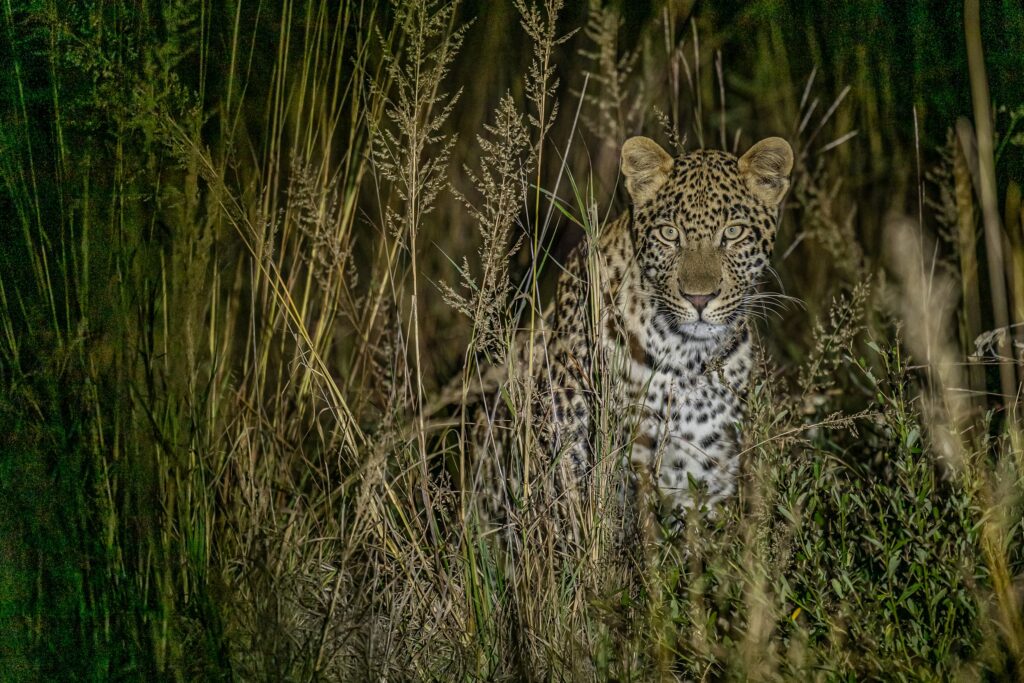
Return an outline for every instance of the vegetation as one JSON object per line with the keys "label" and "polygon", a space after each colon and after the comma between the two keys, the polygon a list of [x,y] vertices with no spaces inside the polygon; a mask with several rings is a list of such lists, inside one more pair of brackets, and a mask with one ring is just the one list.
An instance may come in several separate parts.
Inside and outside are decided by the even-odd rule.
{"label": "vegetation", "polygon": [[[0,151],[0,677],[4,680],[1017,680],[1024,675],[1024,229],[1020,184],[1024,169],[1024,11],[1018,3],[765,0],[744,3],[385,0],[248,2],[3,0]],[[763,287],[800,300],[756,316],[762,354],[750,398],[743,493],[711,522],[694,517],[674,542],[649,518],[623,543],[613,467],[590,509],[594,543],[580,556],[559,553],[528,528],[510,557],[474,522],[469,403],[489,365],[503,361],[518,330],[532,336],[562,259],[626,207],[616,170],[621,141],[640,132],[677,147],[742,149],[765,135],[785,135],[798,155],[774,261],[777,278]],[[521,419],[516,437],[530,449],[529,386],[513,382],[501,394]],[[620,426],[609,386],[609,409],[599,422],[609,435]]]}

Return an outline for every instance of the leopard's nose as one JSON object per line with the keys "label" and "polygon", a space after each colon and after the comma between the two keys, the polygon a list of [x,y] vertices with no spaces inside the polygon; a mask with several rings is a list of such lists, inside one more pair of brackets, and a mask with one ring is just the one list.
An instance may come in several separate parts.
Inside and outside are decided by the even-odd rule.
{"label": "leopard's nose", "polygon": [[708,303],[718,296],[719,292],[716,291],[709,294],[694,294],[684,293],[683,296],[687,300],[693,305],[699,316],[703,311]]}

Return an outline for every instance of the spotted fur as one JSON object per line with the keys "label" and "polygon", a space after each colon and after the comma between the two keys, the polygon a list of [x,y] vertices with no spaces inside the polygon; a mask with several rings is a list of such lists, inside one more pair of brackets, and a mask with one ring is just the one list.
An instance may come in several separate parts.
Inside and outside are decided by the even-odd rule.
{"label": "spotted fur", "polygon": [[[559,280],[556,297],[537,327],[531,359],[529,343],[522,343],[506,369],[505,394],[497,393],[481,412],[476,440],[489,517],[505,520],[523,503],[524,483],[548,491],[565,504],[579,504],[601,449],[595,418],[602,408],[637,416],[622,457],[640,477],[654,482],[668,510],[679,511],[699,502],[711,506],[734,493],[739,465],[738,432],[752,359],[747,316],[753,293],[772,254],[780,205],[786,192],[793,158],[789,145],[777,137],[758,142],[741,159],[722,151],[698,150],[674,159],[648,138],[631,138],[622,147],[622,170],[632,202],[631,209],[606,227],[596,242],[584,242],[572,253]],[[528,386],[537,441],[527,445],[511,427],[509,391],[520,390]],[[548,454],[541,462],[524,463],[526,450]],[[622,406],[602,403],[624,397]]]}

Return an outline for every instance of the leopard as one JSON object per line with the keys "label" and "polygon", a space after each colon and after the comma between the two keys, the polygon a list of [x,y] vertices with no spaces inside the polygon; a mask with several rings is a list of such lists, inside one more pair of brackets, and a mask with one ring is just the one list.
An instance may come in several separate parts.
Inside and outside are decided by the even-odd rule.
{"label": "leopard", "polygon": [[[572,250],[558,277],[554,297],[500,369],[494,392],[478,411],[473,439],[486,519],[505,525],[529,502],[530,491],[546,490],[563,511],[558,525],[574,526],[580,517],[564,513],[584,499],[600,465],[610,457],[628,474],[634,495],[640,482],[649,482],[664,517],[676,519],[695,508],[710,514],[736,493],[741,461],[742,425],[755,354],[752,317],[759,287],[768,271],[795,158],[790,144],[778,136],[760,140],[740,156],[721,150],[697,149],[672,156],[650,137],[636,136],[622,143],[619,164],[629,202],[626,210]],[[628,425],[609,448],[601,433],[608,413],[634,417],[617,421]],[[525,442],[515,426],[525,411],[511,408],[524,393],[534,440]]]}

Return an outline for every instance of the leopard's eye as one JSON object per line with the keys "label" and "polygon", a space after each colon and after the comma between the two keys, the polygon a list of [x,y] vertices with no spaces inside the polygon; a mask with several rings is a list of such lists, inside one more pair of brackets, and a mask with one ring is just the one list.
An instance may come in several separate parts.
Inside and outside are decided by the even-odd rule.
{"label": "leopard's eye", "polygon": [[667,242],[673,243],[677,241],[679,234],[678,229],[670,225],[661,225],[658,231],[658,234],[661,239]]}
{"label": "leopard's eye", "polygon": [[724,238],[727,240],[737,240],[745,234],[745,226],[736,224],[727,227],[724,232]]}

